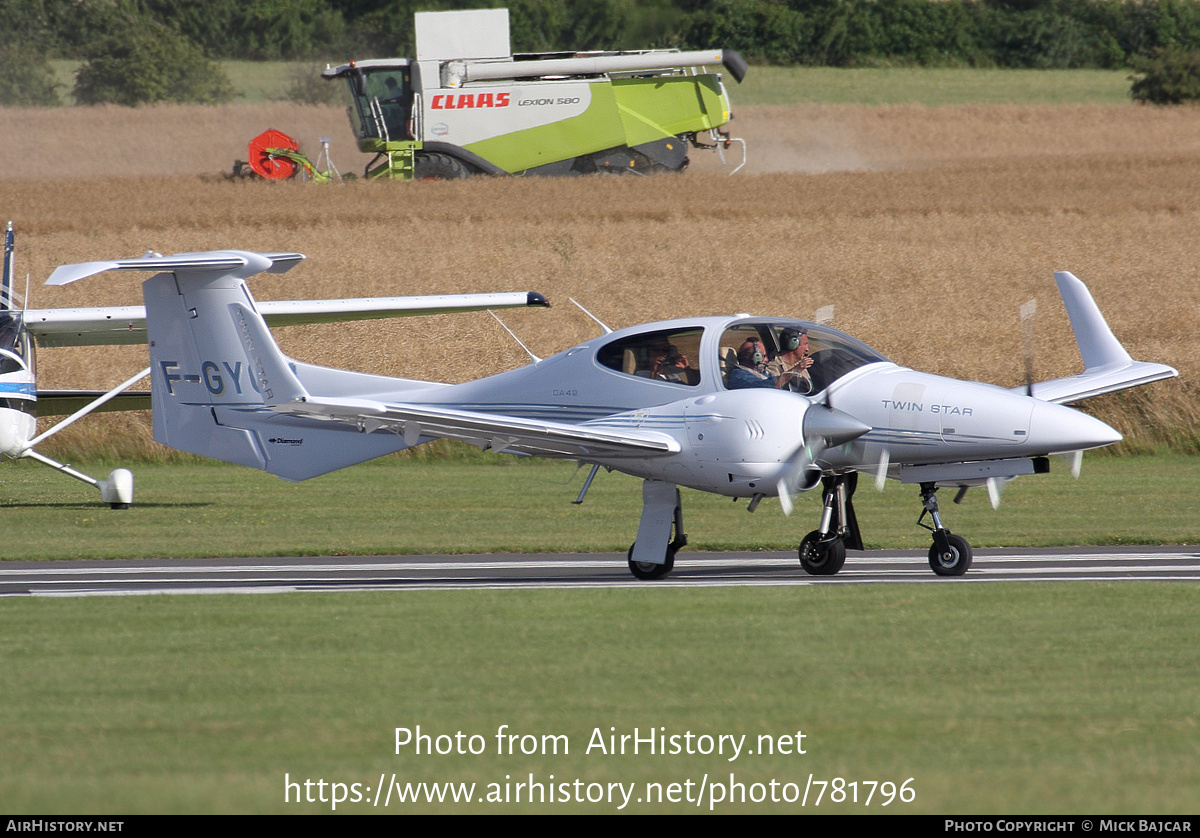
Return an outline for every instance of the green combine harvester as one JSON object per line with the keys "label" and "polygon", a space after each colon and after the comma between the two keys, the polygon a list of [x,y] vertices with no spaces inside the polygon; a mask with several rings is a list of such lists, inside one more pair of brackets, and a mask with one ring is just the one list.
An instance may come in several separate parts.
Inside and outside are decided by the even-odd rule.
{"label": "green combine harvester", "polygon": [[350,95],[349,113],[360,151],[376,155],[366,168],[366,178],[455,179],[479,174],[563,176],[607,172],[643,174],[681,170],[687,166],[689,147],[712,149],[721,154],[734,143],[740,144],[744,166],[746,145],[722,129],[731,119],[730,104],[721,75],[704,69],[721,65],[740,83],[748,66],[737,53],[729,50],[511,54],[507,8],[415,14],[416,59],[367,59],[325,69],[323,78],[345,81]]}

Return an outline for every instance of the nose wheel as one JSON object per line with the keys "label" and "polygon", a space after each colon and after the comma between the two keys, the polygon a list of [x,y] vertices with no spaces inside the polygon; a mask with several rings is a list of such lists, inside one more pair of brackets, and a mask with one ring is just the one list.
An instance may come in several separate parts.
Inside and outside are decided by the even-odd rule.
{"label": "nose wheel", "polygon": [[929,563],[934,573],[940,576],[961,576],[970,568],[972,556],[971,547],[965,538],[945,532],[944,545],[939,545],[936,538],[929,552]]}
{"label": "nose wheel", "polygon": [[[955,535],[942,525],[938,512],[938,504],[936,496],[937,486],[933,483],[921,483],[921,497],[924,509],[917,523],[932,532],[933,542],[929,552],[929,564],[935,574],[948,577],[960,576],[966,573],[972,563],[972,552],[969,542],[961,536]],[[930,515],[934,526],[931,527],[922,523],[926,514]]]}

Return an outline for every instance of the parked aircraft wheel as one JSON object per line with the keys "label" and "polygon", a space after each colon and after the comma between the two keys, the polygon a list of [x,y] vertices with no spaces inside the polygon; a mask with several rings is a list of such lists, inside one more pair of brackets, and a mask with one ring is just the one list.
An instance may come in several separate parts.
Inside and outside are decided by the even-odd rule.
{"label": "parked aircraft wheel", "polygon": [[634,577],[640,580],[655,580],[665,578],[673,569],[676,550],[668,546],[664,564],[657,564],[646,562],[635,562],[632,557],[636,543],[629,548],[628,555],[628,562],[630,571]]}
{"label": "parked aircraft wheel", "polygon": [[414,177],[418,180],[445,180],[460,179],[468,177],[470,173],[464,164],[457,159],[441,153],[423,153],[416,156],[414,167]]}
{"label": "parked aircraft wheel", "polygon": [[818,531],[813,531],[806,536],[799,547],[799,559],[804,570],[811,575],[834,575],[843,568],[845,560],[845,544],[842,538],[823,535]]}
{"label": "parked aircraft wheel", "polygon": [[940,576],[961,576],[969,569],[972,559],[971,547],[966,539],[957,535],[947,534],[948,550],[940,552],[936,543],[929,550],[929,563],[934,573]]}

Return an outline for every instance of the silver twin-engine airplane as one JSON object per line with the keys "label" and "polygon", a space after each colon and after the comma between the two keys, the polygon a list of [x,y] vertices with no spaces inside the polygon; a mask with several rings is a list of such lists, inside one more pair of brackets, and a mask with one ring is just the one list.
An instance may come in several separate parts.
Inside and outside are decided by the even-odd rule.
{"label": "silver twin-engine airplane", "polygon": [[[14,269],[14,239],[11,221],[6,229],[2,284],[0,288],[0,456],[12,459],[32,459],[99,489],[102,501],[117,509],[127,508],[133,501],[134,480],[129,469],[115,469],[106,480],[95,479],[39,453],[34,447],[93,411],[149,409],[152,402],[150,392],[128,390],[151,372],[146,369],[109,391],[38,389],[36,379],[36,347],[137,344],[146,342],[146,318],[143,306],[40,309],[22,309],[12,285]],[[270,301],[257,304],[260,312],[271,325],[291,325],[504,308],[549,305],[543,296],[534,292],[440,295],[353,299]],[[36,435],[37,417],[66,416],[49,430]],[[149,255],[133,261],[145,270],[154,270],[157,256]],[[282,271],[301,256],[292,254],[274,257]],[[178,267],[180,257],[170,257],[174,260],[163,264],[169,269]]]}
{"label": "silver twin-engine airplane", "polygon": [[1111,332],[1083,283],[1068,273],[1055,275],[1084,361],[1084,373],[1012,390],[925,373],[899,366],[848,334],[814,322],[747,315],[686,318],[613,331],[521,368],[459,385],[393,378],[310,365],[283,356],[245,282],[258,272],[288,270],[301,255],[221,251],[59,267],[48,284],[61,284],[113,269],[161,271],[142,285],[150,351],[154,438],[170,447],[267,471],[289,480],[302,480],[441,437],[460,440],[498,452],[573,460],[593,465],[578,501],[601,466],[643,478],[643,512],[628,558],[630,570],[640,580],[666,577],[684,543],[679,486],[748,500],[751,512],[764,497],[778,497],[788,513],[795,493],[824,486],[820,524],[800,543],[799,560],[808,573],[826,575],[842,569],[846,549],[863,547],[851,500],[860,470],[920,485],[924,512],[931,516],[930,566],[939,576],[961,575],[971,564],[970,544],[944,527],[938,513],[937,489],[983,485],[1048,470],[1047,456],[1110,445],[1122,438],[1113,428],[1063,404],[1177,375],[1169,366],[1132,360]]}

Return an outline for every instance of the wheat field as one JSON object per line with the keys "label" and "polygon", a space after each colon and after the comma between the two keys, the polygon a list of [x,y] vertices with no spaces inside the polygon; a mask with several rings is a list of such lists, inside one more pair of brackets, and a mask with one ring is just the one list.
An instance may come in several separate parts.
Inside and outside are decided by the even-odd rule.
{"label": "wheat field", "polygon": [[[341,109],[278,104],[265,106],[31,109],[0,109],[0,214],[16,223],[19,286],[29,274],[31,307],[140,303],[140,275],[106,274],[63,289],[41,286],[56,264],[216,248],[304,251],[309,261],[286,275],[255,278],[251,288],[259,299],[521,290],[540,290],[556,304],[552,310],[508,312],[502,318],[538,355],[545,356],[596,335],[598,328],[566,300],[572,296],[613,328],[669,317],[742,312],[810,318],[820,306],[835,305],[834,325],[868,342],[897,363],[1013,387],[1024,379],[1018,306],[1038,299],[1036,377],[1072,374],[1082,368],[1051,273],[1069,269],[1087,282],[1114,330],[1134,356],[1175,365],[1182,379],[1092,403],[1096,412],[1142,444],[1197,450],[1199,352],[1193,339],[1200,308],[1200,252],[1193,241],[1200,219],[1200,108],[1159,109],[1135,105],[883,107],[821,105],[738,109],[733,132],[747,141],[748,166],[732,177],[711,152],[696,151],[687,173],[649,178],[481,179],[449,183],[352,183],[342,186],[234,181],[224,177],[251,137],[270,126],[291,133],[314,158],[319,136],[330,136],[334,162],[344,171],[362,170]],[[303,360],[410,377],[459,381],[520,366],[527,357],[488,315],[480,313],[340,326],[296,327],[278,332],[285,351]],[[146,364],[143,348],[44,349],[39,355],[39,384],[46,387],[112,386]],[[145,419],[122,417],[65,438],[65,446],[96,444],[98,438],[145,439]]]}

